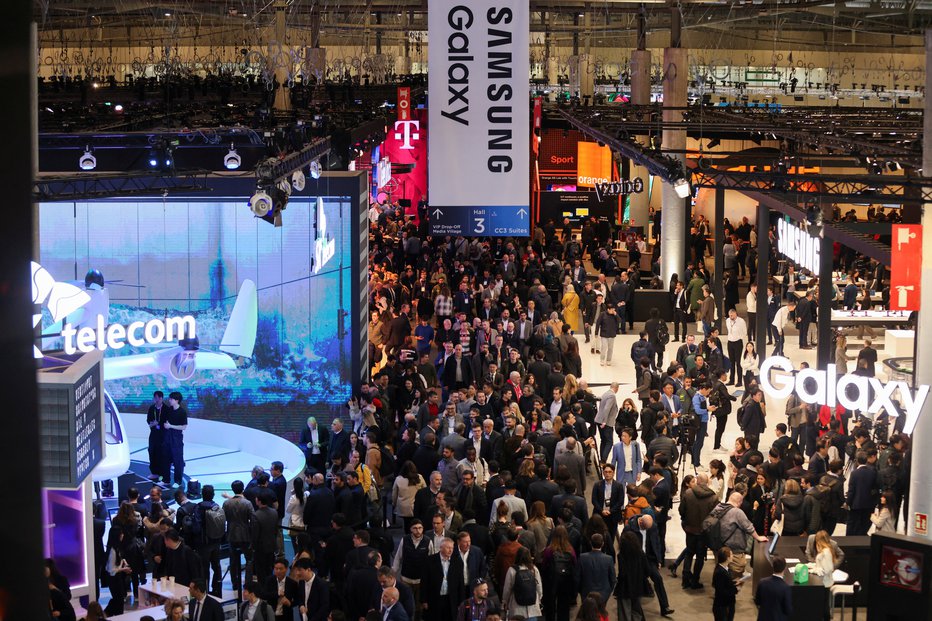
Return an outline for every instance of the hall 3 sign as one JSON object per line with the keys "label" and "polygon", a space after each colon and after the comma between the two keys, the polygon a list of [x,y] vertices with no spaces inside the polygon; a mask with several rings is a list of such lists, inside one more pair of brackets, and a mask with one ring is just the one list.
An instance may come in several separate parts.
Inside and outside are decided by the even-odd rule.
{"label": "hall 3 sign", "polygon": [[821,239],[811,235],[806,231],[782,218],[777,221],[777,248],[779,252],[803,268],[817,274],[820,270],[820,261]]}
{"label": "hall 3 sign", "polygon": [[[828,364],[826,370],[804,369],[793,375],[793,363],[783,356],[771,356],[762,363],[760,369],[761,387],[767,395],[777,399],[784,399],[795,392],[804,403],[826,405],[833,408],[838,404],[850,410],[858,410],[876,415],[883,409],[890,417],[907,416],[903,431],[908,434],[912,433],[930,389],[928,385],[921,385],[912,390],[906,382],[898,381],[883,383],[876,378],[849,374],[838,377],[835,364]],[[782,371],[788,375],[778,373],[771,377],[771,371]],[[894,402],[894,395],[898,391],[899,399]]]}

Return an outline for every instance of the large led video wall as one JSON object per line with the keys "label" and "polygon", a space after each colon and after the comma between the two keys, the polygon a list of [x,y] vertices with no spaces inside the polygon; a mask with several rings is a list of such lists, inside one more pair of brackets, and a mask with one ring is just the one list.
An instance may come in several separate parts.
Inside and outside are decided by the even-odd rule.
{"label": "large led video wall", "polygon": [[[177,315],[195,316],[200,350],[228,356],[236,368],[222,370],[196,369],[190,379],[178,382],[168,370],[106,382],[106,388],[122,412],[145,412],[154,390],[181,391],[193,416],[256,427],[296,440],[307,415],[318,415],[326,419],[342,411],[352,387],[352,283],[351,236],[353,217],[350,198],[324,197],[322,214],[318,212],[316,197],[294,195],[284,212],[280,229],[252,216],[243,197],[205,199],[172,197],[155,200],[110,200],[40,204],[40,264],[58,281],[76,281],[82,288],[87,270],[101,270],[109,297],[109,322],[123,324]],[[230,355],[219,349],[241,286],[248,279],[256,284],[258,306],[255,344],[251,355]],[[154,352],[177,343],[107,350],[105,360],[111,357]]]}

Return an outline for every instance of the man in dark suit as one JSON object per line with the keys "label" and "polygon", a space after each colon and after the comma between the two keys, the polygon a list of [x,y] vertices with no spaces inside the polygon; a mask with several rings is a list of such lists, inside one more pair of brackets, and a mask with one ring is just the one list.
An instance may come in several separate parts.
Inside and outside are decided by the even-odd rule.
{"label": "man in dark suit", "polygon": [[479,455],[488,462],[501,460],[504,439],[502,435],[494,429],[494,421],[491,419],[485,419],[482,424],[482,436],[487,442],[488,451]]}
{"label": "man in dark suit", "polygon": [[663,469],[657,466],[652,466],[649,471],[650,476],[655,481],[652,491],[654,498],[654,508],[657,516],[656,523],[662,554],[659,558],[663,561],[665,550],[665,543],[666,525],[669,518],[669,512],[672,507],[672,491],[670,485],[670,480],[666,477]]}
{"label": "man in dark suit", "polygon": [[293,613],[292,602],[296,596],[297,582],[288,576],[288,564],[286,560],[280,558],[275,561],[273,575],[262,583],[263,597],[270,605],[275,612],[276,621],[293,621]]}
{"label": "man in dark suit", "polygon": [[223,621],[225,617],[222,606],[218,601],[207,595],[207,590],[206,581],[202,579],[198,579],[189,583],[189,593],[190,597],[188,618],[193,621]]}
{"label": "man in dark suit", "polygon": [[546,395],[550,394],[550,388],[548,382],[548,378],[551,372],[551,365],[544,360],[544,351],[538,350],[535,354],[534,361],[530,362],[527,367],[528,373],[534,376],[535,380],[537,394]]}
{"label": "man in dark suit", "polygon": [[380,600],[381,621],[409,621],[411,618],[402,604],[399,604],[400,593],[398,588],[394,587],[383,589]]}
{"label": "man in dark suit", "polygon": [[260,583],[272,575],[273,566],[277,540],[277,534],[281,523],[277,511],[266,503],[268,499],[261,494],[257,499],[258,508],[255,514],[257,525],[254,542],[254,558],[255,574]]}
{"label": "man in dark suit", "polygon": [[389,333],[386,345],[386,351],[390,354],[397,355],[406,338],[411,335],[411,326],[409,317],[410,307],[406,302],[401,308],[401,313],[390,321],[389,328]]}
{"label": "man in dark suit", "polygon": [[535,474],[536,478],[528,487],[525,501],[530,509],[537,500],[543,502],[545,509],[549,508],[554,497],[560,494],[562,490],[550,477],[550,469],[544,464],[538,464],[535,468]]}
{"label": "man in dark suit", "polygon": [[454,348],[454,354],[445,362],[441,378],[443,387],[450,391],[466,387],[473,383],[473,371],[472,366],[469,361],[464,356],[461,344],[456,344]]}
{"label": "man in dark suit", "polygon": [[294,564],[292,575],[297,582],[294,599],[291,604],[306,621],[326,621],[330,612],[329,585],[324,578],[317,576],[309,558],[299,558]]}
{"label": "man in dark suit", "polygon": [[846,499],[849,509],[849,513],[846,531],[846,536],[863,536],[867,534],[871,524],[870,519],[871,513],[876,505],[877,471],[874,467],[868,464],[868,456],[866,451],[860,450],[855,454],[856,468],[850,475]]}
{"label": "man in dark suit", "polygon": [[330,444],[328,454],[328,461],[332,463],[333,459],[338,456],[342,459],[344,464],[347,462],[350,448],[349,437],[349,432],[345,430],[341,419],[335,418],[331,425]]}
{"label": "man in dark suit", "polygon": [[579,557],[580,579],[580,593],[587,594],[593,592],[599,593],[604,601],[608,601],[614,589],[616,581],[616,576],[613,557],[606,554],[602,551],[604,540],[602,534],[595,533],[590,537],[591,551],[583,554]]}
{"label": "man in dark suit", "polygon": [[348,608],[348,618],[353,619],[363,618],[370,609],[375,607],[374,603],[382,596],[382,589],[378,579],[378,568],[381,564],[381,556],[377,551],[371,550],[366,559],[366,565],[352,570],[347,577],[344,593],[344,598]]}
{"label": "man in dark suit", "polygon": [[332,490],[325,483],[325,476],[321,473],[316,473],[311,480],[311,487],[304,505],[304,522],[311,545],[315,546],[322,539],[328,535],[332,517],[336,511],[336,501]]}
{"label": "man in dark suit", "polygon": [[462,562],[459,556],[454,554],[454,542],[449,539],[445,539],[440,543],[439,552],[428,557],[426,572],[422,578],[421,589],[423,614],[426,621],[455,621],[458,605],[468,594],[464,583]]}
{"label": "man in dark suit", "polygon": [[328,456],[330,441],[330,436],[329,432],[326,428],[318,426],[317,421],[315,417],[308,417],[306,427],[302,430],[298,445],[305,454],[308,466],[317,472],[323,473],[326,468],[326,461]]}
{"label": "man in dark suit", "polygon": [[464,584],[470,584],[474,583],[476,579],[485,577],[486,572],[485,557],[483,551],[477,547],[472,545],[471,537],[469,533],[465,532],[459,532],[456,538],[457,540],[455,555],[459,557],[464,569]]}
{"label": "man in dark suit", "polygon": [[172,528],[165,533],[166,556],[161,565],[163,576],[174,576],[178,584],[188,584],[200,578],[201,561],[196,552],[184,542],[177,530]]}
{"label": "man in dark suit", "polygon": [[595,483],[592,488],[591,499],[593,515],[600,514],[608,527],[609,541],[613,549],[618,522],[622,519],[624,506],[626,501],[626,490],[623,484],[615,480],[615,469],[613,465],[607,463],[602,467],[603,480]]}
{"label": "man in dark suit", "polygon": [[370,533],[365,530],[359,530],[354,533],[353,538],[353,549],[346,554],[342,570],[344,575],[347,576],[355,569],[367,566],[369,554],[375,549],[370,546]]}
{"label": "man in dark suit", "polygon": [[624,527],[624,532],[633,532],[638,538],[647,557],[647,575],[653,584],[660,606],[662,616],[668,617],[672,615],[674,610],[670,608],[662,577],[659,572],[659,567],[664,559],[663,550],[657,527],[654,523],[653,517],[647,513],[631,518]]}
{"label": "man in dark suit", "polygon": [[576,452],[577,439],[573,437],[568,437],[562,453],[557,449],[554,461],[554,469],[559,469],[560,465],[565,465],[569,475],[576,483],[576,487],[577,493],[584,494],[586,482],[586,464],[585,459],[582,454]]}
{"label": "man in dark suit", "polygon": [[567,479],[563,484],[564,493],[554,496],[551,502],[549,516],[555,518],[559,516],[563,507],[569,505],[575,517],[578,518],[583,526],[588,522],[588,514],[585,501],[581,496],[577,495],[576,483],[574,479]]}
{"label": "man in dark suit", "polygon": [[407,584],[397,579],[390,565],[382,565],[378,571],[378,580],[383,590],[382,593],[391,588],[397,589],[398,593],[397,600],[406,613],[409,619],[414,619],[415,611],[415,600],[412,588]]}
{"label": "man in dark suit", "polygon": [[757,621],[788,621],[793,613],[791,589],[787,584],[783,575],[786,568],[786,562],[780,555],[774,555],[770,558],[773,569],[773,575],[760,581],[758,584],[754,599],[759,608]]}

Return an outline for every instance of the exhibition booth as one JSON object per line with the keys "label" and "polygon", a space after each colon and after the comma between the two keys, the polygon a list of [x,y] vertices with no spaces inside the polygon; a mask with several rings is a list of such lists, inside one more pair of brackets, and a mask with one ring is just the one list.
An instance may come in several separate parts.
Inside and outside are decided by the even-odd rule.
{"label": "exhibition booth", "polygon": [[295,445],[309,415],[327,421],[346,412],[344,404],[368,375],[367,319],[368,187],[365,173],[326,173],[292,192],[277,227],[255,216],[246,203],[256,190],[254,178],[238,175],[209,177],[209,192],[158,198],[129,198],[41,203],[38,207],[38,255],[33,267],[33,300],[41,338],[37,339],[45,472],[46,549],[72,583],[76,595],[93,595],[93,500],[100,497],[111,516],[130,485],[148,492],[148,427],[144,418],[155,390],[180,392],[191,418],[184,434],[184,483],[212,484],[220,494],[236,479],[249,481],[251,467],[283,461],[288,481],[304,472],[304,453]]}

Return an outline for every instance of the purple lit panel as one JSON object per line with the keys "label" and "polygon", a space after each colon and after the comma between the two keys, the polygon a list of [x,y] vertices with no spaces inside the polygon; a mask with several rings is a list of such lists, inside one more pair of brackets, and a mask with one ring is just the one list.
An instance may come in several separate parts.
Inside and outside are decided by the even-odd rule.
{"label": "purple lit panel", "polygon": [[76,490],[53,490],[43,489],[43,504],[45,533],[44,548],[46,556],[54,559],[59,569],[69,580],[72,588],[88,587],[87,564],[88,551],[86,537],[86,508],[84,502],[84,485]]}

